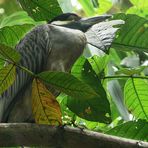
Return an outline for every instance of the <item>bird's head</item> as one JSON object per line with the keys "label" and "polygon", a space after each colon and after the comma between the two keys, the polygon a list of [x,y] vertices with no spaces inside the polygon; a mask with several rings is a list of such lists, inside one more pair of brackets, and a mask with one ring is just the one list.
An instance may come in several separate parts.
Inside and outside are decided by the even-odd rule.
{"label": "bird's head", "polygon": [[81,30],[81,31],[85,32],[92,26],[100,22],[104,21],[112,16],[110,15],[105,15],[93,17],[86,18],[82,18],[76,14],[72,13],[66,13],[62,14],[54,18],[50,21],[47,23],[52,24],[65,27],[73,29]]}

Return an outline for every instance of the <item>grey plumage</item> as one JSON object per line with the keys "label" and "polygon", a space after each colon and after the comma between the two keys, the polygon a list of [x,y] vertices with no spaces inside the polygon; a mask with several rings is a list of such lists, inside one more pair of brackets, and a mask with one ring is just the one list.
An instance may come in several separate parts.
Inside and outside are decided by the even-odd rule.
{"label": "grey plumage", "polygon": [[[50,24],[43,25],[36,27],[25,36],[19,43],[16,47],[16,49],[21,55],[21,60],[19,64],[27,68],[31,71],[35,73],[39,73],[43,71],[69,71],[76,60],[83,52],[84,48],[87,43],[87,39],[94,43],[90,38],[92,34],[88,36],[90,27],[99,22],[104,20],[111,16],[104,16],[100,18],[95,16],[94,21],[95,22],[91,22],[91,25],[87,24],[87,19],[83,19],[81,20],[78,16],[78,22],[76,18],[76,25],[77,25],[79,21],[78,31],[76,26],[74,28],[70,24],[70,27],[66,26],[58,26]],[[24,71],[18,68],[17,69],[17,74],[16,79],[13,85],[6,91],[0,96],[0,122],[30,122],[33,118],[32,119],[31,98],[31,91],[32,77]],[[115,23],[106,22],[111,29],[111,33],[110,34],[106,27],[105,30],[103,26],[98,24],[99,28],[103,29],[99,31],[99,34],[104,34],[109,41],[110,42],[105,42],[105,38],[100,38],[101,42],[105,45],[97,45],[101,48],[102,46],[106,47],[110,45],[115,35],[116,29],[111,26],[118,24],[117,22]],[[85,32],[82,28],[82,22],[85,27]],[[90,24],[90,20],[94,20],[89,18],[88,21]],[[88,33],[84,33],[88,30]]]}
{"label": "grey plumage", "polygon": [[[81,31],[53,25],[42,25],[34,29],[25,36],[16,47],[16,49],[21,55],[21,60],[19,64],[27,68],[33,72],[36,73],[47,70],[54,71],[69,71],[69,70],[77,58],[82,54],[86,41],[85,35]],[[22,70],[17,67],[17,74],[16,79],[13,85],[6,91],[2,95],[0,99],[0,122],[22,122],[28,120],[31,116],[31,84],[32,80],[31,76]],[[71,36],[73,37],[73,40],[70,40]]]}
{"label": "grey plumage", "polygon": [[[21,60],[19,64],[27,68],[36,73],[37,72],[41,70],[42,61],[43,63],[44,61],[40,58],[45,58],[46,55],[45,54],[46,49],[45,45],[47,45],[46,42],[48,43],[48,35],[46,30],[48,30],[47,27],[43,26],[45,27],[38,27],[34,29],[29,33],[26,35],[24,39],[20,41],[20,43],[16,46],[16,50],[20,53],[21,57]],[[16,96],[17,93],[23,89],[23,86],[28,82],[32,79],[31,78],[27,73],[22,70],[18,68],[17,67],[17,72],[16,79],[13,85],[6,91],[2,94],[2,98],[0,100],[0,104],[2,104],[1,100],[5,100],[3,106],[3,111],[1,107],[0,117],[0,120],[4,122],[5,122],[8,115],[14,103],[13,101]],[[42,42],[37,44],[37,42],[40,42],[39,38],[40,38],[41,35],[44,39],[42,44]],[[43,51],[41,53],[40,49],[40,47]],[[5,115],[4,113],[5,111]],[[39,66],[36,66],[37,65]]]}

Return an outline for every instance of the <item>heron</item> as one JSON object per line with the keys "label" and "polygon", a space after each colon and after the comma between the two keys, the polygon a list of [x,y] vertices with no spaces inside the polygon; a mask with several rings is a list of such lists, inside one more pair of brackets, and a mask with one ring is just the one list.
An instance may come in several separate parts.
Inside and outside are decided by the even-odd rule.
{"label": "heron", "polygon": [[[45,71],[56,71],[69,72],[76,60],[82,55],[90,37],[87,37],[87,32],[95,25],[99,24],[99,32],[107,36],[110,34],[108,38],[110,42],[107,46],[110,45],[115,35],[116,30],[111,32],[107,31],[107,27],[113,29],[113,25],[121,24],[121,22],[117,21],[112,24],[112,22],[107,20],[112,16],[108,15],[97,16],[93,17],[83,18],[78,15],[74,13],[64,13],[54,18],[45,24],[41,25],[35,27],[25,35],[23,39],[16,45],[15,50],[20,53],[21,59],[19,65],[23,66],[31,71],[36,74]],[[31,92],[32,88],[31,87],[33,79],[32,76],[27,73],[18,67],[17,66],[16,73],[16,78],[14,82],[0,97],[0,122],[31,122],[33,119],[32,115],[31,96]],[[105,22],[105,24],[101,24],[101,22]],[[100,48],[103,44],[99,44]],[[100,42],[104,39],[102,38]]]}

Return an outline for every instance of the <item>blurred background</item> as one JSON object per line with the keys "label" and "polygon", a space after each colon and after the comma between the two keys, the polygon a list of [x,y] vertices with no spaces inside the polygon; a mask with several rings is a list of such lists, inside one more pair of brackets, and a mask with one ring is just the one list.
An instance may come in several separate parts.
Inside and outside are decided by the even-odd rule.
{"label": "blurred background", "polygon": [[[123,12],[132,14],[133,13],[139,15],[139,16],[148,17],[148,1],[146,0],[84,0],[58,0],[59,3],[64,13],[65,12],[75,12],[83,16],[94,16],[94,15],[107,13],[111,14],[119,12]],[[5,16],[9,15],[21,9],[17,1],[18,0],[0,0],[0,20]]]}

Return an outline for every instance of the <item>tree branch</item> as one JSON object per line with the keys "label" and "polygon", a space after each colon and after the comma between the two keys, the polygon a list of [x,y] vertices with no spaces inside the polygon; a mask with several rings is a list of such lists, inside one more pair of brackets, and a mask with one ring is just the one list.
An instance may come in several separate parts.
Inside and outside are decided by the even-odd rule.
{"label": "tree branch", "polygon": [[122,138],[103,134],[86,130],[83,130],[78,128],[66,127],[68,126],[59,127],[44,125],[30,124],[24,123],[20,124],[14,123],[11,123],[7,124],[0,124],[0,146],[36,146],[60,148],[97,148],[101,147],[110,148],[117,148],[115,147],[122,148],[127,148],[144,147],[148,147],[148,143],[146,142],[139,141]]}

